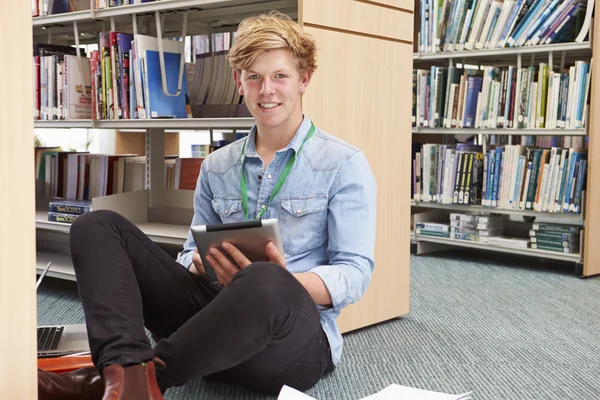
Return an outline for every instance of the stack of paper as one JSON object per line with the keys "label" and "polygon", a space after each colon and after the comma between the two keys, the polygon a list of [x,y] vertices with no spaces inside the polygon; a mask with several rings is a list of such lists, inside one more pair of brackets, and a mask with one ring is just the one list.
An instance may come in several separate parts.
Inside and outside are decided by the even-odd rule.
{"label": "stack of paper", "polygon": [[[470,399],[470,392],[459,395],[447,394],[393,384],[377,393],[359,400],[446,400],[466,400]],[[314,398],[304,394],[288,386],[284,386],[279,395],[278,400],[317,400]]]}

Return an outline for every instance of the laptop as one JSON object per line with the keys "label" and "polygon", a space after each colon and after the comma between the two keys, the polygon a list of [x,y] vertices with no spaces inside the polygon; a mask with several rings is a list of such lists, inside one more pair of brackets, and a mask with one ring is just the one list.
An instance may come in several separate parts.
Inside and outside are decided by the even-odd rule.
{"label": "laptop", "polygon": [[[77,355],[89,353],[89,345],[86,328],[86,324],[70,324],[68,325],[58,325],[38,326],[37,330],[38,346],[38,358],[58,357],[70,355]],[[36,285],[36,292],[49,270],[52,262],[49,262],[38,279]]]}

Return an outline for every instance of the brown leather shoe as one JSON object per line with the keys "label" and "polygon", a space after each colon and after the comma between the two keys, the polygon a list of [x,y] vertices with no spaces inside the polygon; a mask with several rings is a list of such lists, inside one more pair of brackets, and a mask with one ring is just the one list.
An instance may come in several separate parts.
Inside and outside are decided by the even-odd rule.
{"label": "brown leather shoe", "polygon": [[164,400],[156,380],[156,371],[154,361],[147,362],[149,363],[136,365],[124,368],[119,365],[111,365],[104,368],[103,377],[105,384],[105,390],[103,400]]}
{"label": "brown leather shoe", "polygon": [[82,400],[84,399],[97,400],[101,400],[104,392],[104,384],[95,367],[89,367],[74,371],[60,374],[38,370],[38,400]]}

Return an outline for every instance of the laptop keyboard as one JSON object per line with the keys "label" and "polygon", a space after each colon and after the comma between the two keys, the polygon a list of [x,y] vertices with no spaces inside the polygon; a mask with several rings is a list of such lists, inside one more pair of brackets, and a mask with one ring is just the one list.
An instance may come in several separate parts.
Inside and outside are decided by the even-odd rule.
{"label": "laptop keyboard", "polygon": [[45,351],[56,350],[60,342],[60,339],[64,330],[64,327],[40,327],[37,332],[38,342],[38,351]]}

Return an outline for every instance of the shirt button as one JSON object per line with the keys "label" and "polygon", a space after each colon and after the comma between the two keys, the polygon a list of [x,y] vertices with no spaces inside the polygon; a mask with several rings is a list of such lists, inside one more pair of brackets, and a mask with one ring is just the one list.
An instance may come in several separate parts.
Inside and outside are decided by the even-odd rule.
{"label": "shirt button", "polygon": [[228,214],[228,210],[225,210],[224,213],[227,214]]}
{"label": "shirt button", "polygon": [[298,213],[296,214],[301,214],[302,210],[298,209],[296,212]]}
{"label": "shirt button", "polygon": [[268,179],[271,179],[272,177],[271,173],[270,175],[269,173],[267,176]]}
{"label": "shirt button", "polygon": [[264,204],[260,207],[263,209],[267,208],[266,207],[266,205]]}
{"label": "shirt button", "polygon": [[262,180],[262,175],[258,175],[258,180]]}

